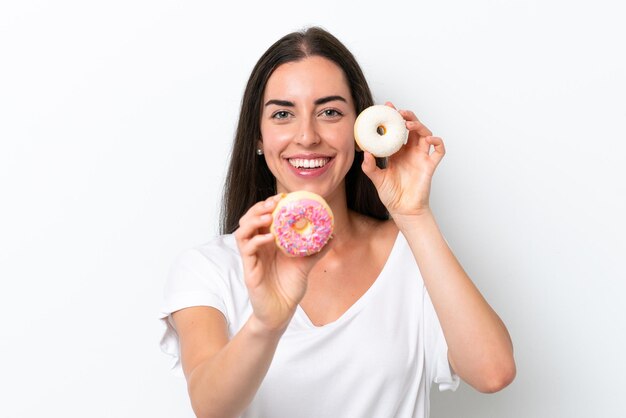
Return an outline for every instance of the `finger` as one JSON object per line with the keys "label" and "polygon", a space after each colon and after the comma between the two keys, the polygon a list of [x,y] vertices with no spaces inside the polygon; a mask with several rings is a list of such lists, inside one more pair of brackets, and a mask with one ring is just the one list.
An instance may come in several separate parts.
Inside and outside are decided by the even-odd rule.
{"label": "finger", "polygon": [[429,136],[425,138],[425,142],[434,147],[433,151],[430,155],[431,160],[437,165],[443,158],[445,154],[445,147],[442,138]]}
{"label": "finger", "polygon": [[399,112],[403,117],[406,121],[417,121],[418,119],[416,115],[412,111],[408,110],[399,110]]}
{"label": "finger", "polygon": [[407,111],[401,111],[401,115],[402,114],[406,121],[406,126],[408,130],[416,132],[421,136],[432,136],[432,132],[417,118],[413,112]]}
{"label": "finger", "polygon": [[[257,269],[262,262],[258,254],[265,247],[270,246],[275,248],[274,243],[274,237],[272,233],[257,235],[240,247],[240,252],[244,268],[246,272],[252,272]],[[256,287],[264,278],[264,274],[246,274],[246,284],[250,287]]]}
{"label": "finger", "polygon": [[236,238],[243,241],[250,239],[262,230],[267,231],[267,228],[271,225],[272,219],[271,214],[276,206],[277,201],[281,199],[273,196],[264,201],[259,202],[249,209],[239,222],[239,227],[235,232]]}
{"label": "finger", "polygon": [[396,109],[392,103],[388,101],[384,104],[395,109],[400,113],[405,120],[406,127],[409,131],[409,133],[414,132],[418,133],[418,137],[415,137],[415,135],[409,135],[408,143],[409,147],[414,146],[418,146],[421,151],[427,152],[428,146],[424,144],[420,144],[419,137],[428,136],[432,135],[432,132],[423,124],[419,121],[416,115],[412,111],[408,110],[400,110]]}
{"label": "finger", "polygon": [[283,193],[277,195],[271,196],[263,201],[258,202],[251,207],[242,217],[239,222],[240,226],[244,222],[250,217],[259,216],[263,214],[270,213],[274,210],[276,205],[278,201],[284,197]]}
{"label": "finger", "polygon": [[272,215],[268,213],[257,216],[253,216],[249,215],[246,219],[240,222],[240,226],[236,232],[237,234],[237,238],[244,242],[251,239],[255,236],[260,234],[267,233],[271,224],[273,220]]}
{"label": "finger", "polygon": [[419,137],[417,141],[417,149],[421,152],[427,155],[429,155],[430,151],[430,145],[425,138],[429,138],[429,136],[425,136],[427,137]]}
{"label": "finger", "polygon": [[241,246],[240,250],[242,257],[249,257],[255,255],[263,247],[270,243],[274,244],[275,238],[273,234],[268,232],[269,233],[260,234],[256,235]]}
{"label": "finger", "polygon": [[377,168],[375,157],[370,153],[365,151],[364,154],[363,162],[361,166],[363,171],[370,179],[373,183],[376,188],[378,188],[382,181],[383,171],[378,166]]}
{"label": "finger", "polygon": [[281,199],[285,197],[285,193],[280,193],[269,197],[263,201],[259,202],[252,207],[250,211],[253,213],[261,214],[266,213],[273,211],[276,205]]}
{"label": "finger", "polygon": [[432,133],[417,117],[412,111],[406,110],[399,111],[405,120],[406,127],[409,131],[409,136],[408,145],[411,147],[417,147],[420,152],[428,153],[429,145],[423,141],[423,137],[432,135]]}

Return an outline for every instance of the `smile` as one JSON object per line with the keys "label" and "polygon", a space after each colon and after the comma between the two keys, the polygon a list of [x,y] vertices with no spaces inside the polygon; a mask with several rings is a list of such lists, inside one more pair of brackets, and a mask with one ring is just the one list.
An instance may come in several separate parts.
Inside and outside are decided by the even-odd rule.
{"label": "smile", "polygon": [[288,159],[289,164],[295,168],[299,168],[312,169],[324,167],[330,160],[327,156],[326,158],[304,159],[300,158],[296,158]]}

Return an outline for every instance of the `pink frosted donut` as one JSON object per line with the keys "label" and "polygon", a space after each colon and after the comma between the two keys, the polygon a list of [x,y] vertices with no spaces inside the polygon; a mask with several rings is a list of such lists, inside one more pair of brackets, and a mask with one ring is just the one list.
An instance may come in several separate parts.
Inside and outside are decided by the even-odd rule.
{"label": "pink frosted donut", "polygon": [[334,225],[334,219],[331,209],[322,197],[314,193],[305,191],[297,191],[285,195],[278,203],[272,214],[273,221],[269,230],[274,234],[276,245],[289,256],[307,256],[319,252],[330,239]]}

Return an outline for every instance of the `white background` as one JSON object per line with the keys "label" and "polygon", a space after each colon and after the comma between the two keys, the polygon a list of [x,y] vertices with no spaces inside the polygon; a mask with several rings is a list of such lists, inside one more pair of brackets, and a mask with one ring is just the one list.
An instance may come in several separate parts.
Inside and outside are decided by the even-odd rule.
{"label": "white background", "polygon": [[287,2],[225,2],[217,8],[208,2],[118,0],[106,2],[20,0],[0,4],[0,306],[3,312],[0,336],[0,417],[191,417],[184,380],[169,373],[170,360],[158,350],[161,326],[157,318],[162,287],[171,261],[179,251],[207,240],[216,233],[221,189],[243,87],[256,58],[280,36],[308,25],[321,25],[343,40],[361,63],[378,103],[391,99],[398,107],[412,109],[446,144],[448,153],[435,177],[431,201],[441,227],[461,262],[508,326],[515,344],[518,375],[513,385],[495,395],[480,395],[464,384],[456,393],[434,394],[432,417],[625,417],[626,407],[618,399],[626,372],[625,233],[626,69],[624,9],[620,1],[512,0],[377,2],[309,2],[304,6]]}

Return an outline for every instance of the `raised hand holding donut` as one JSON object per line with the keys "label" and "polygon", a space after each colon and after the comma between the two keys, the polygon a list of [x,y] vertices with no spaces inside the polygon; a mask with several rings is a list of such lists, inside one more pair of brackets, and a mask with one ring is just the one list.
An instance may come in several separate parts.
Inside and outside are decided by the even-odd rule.
{"label": "raised hand holding donut", "polygon": [[235,232],[236,241],[241,254],[244,272],[244,277],[254,314],[267,330],[282,330],[287,326],[297,306],[304,296],[307,285],[307,276],[319,258],[319,253],[308,257],[289,257],[277,248],[274,241],[275,237],[269,230],[272,220],[272,212],[283,195],[277,195],[269,198],[252,206],[240,220],[239,227]]}
{"label": "raised hand holding donut", "polygon": [[[445,155],[445,147],[441,138],[432,136],[432,132],[420,122],[413,112],[405,110],[399,111],[405,121],[409,134],[407,143],[395,153],[388,158],[387,168],[381,169],[376,166],[374,156],[365,150],[362,168],[366,175],[371,179],[378,191],[380,198],[394,220],[403,217],[419,215],[430,210],[429,199],[432,177],[437,166]],[[386,105],[395,109],[392,103],[387,101]],[[431,146],[435,148],[431,153]]]}

